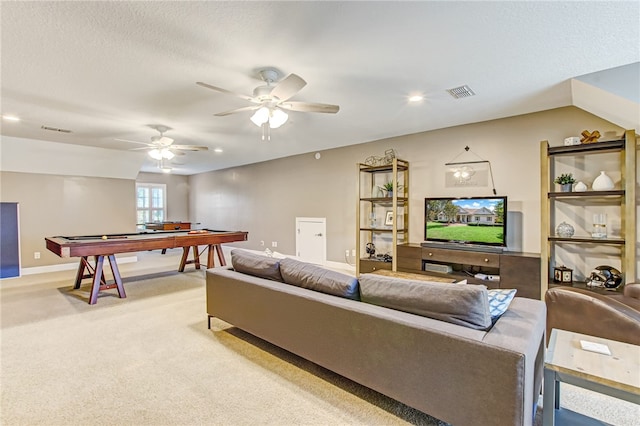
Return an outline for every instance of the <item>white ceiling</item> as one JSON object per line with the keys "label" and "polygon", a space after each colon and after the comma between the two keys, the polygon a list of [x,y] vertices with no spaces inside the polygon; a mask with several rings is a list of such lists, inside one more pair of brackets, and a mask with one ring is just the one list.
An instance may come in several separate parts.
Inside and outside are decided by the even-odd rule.
{"label": "white ceiling", "polygon": [[[137,145],[115,141],[119,138],[146,142],[157,133],[147,126],[161,124],[173,128],[167,134],[179,144],[207,145],[211,151],[190,153],[175,159],[173,173],[190,174],[401,135],[572,105],[570,78],[640,61],[640,2],[515,2],[350,2],[159,2],[145,1],[61,2],[1,2],[1,113],[21,116],[20,123],[2,122],[2,135],[113,149],[129,156]],[[215,118],[212,114],[248,105],[247,101],[196,86],[196,80],[248,95],[261,83],[256,71],[268,66],[303,77],[309,84],[291,100],[341,105],[337,115],[291,112],[289,122],[272,132],[271,142],[261,141],[261,130],[249,121],[250,112]],[[467,84],[477,96],[455,100],[445,90]],[[407,96],[417,92],[427,97],[420,105],[408,105]],[[68,135],[41,129],[42,125],[72,130]],[[147,161],[141,171],[159,171],[153,161]],[[212,148],[222,148],[224,153],[214,153]]]}

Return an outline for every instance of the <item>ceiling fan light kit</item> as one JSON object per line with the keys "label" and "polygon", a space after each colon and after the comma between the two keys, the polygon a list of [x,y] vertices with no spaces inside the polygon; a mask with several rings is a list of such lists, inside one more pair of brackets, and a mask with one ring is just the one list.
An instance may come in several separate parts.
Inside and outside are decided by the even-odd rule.
{"label": "ceiling fan light kit", "polygon": [[280,109],[276,108],[261,107],[252,115],[251,120],[256,126],[260,127],[268,122],[270,128],[278,128],[288,121],[288,114]]}
{"label": "ceiling fan light kit", "polygon": [[174,158],[175,154],[167,148],[159,149],[156,148],[149,151],[149,153],[148,153],[150,157],[156,160],[160,160],[165,159],[170,160]]}

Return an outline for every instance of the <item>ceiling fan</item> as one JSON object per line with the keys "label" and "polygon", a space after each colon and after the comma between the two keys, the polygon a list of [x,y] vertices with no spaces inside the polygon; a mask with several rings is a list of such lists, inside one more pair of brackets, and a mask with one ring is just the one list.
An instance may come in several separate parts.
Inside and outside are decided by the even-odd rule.
{"label": "ceiling fan", "polygon": [[123,139],[117,139],[115,140],[145,145],[147,146],[143,148],[135,148],[131,150],[147,150],[150,157],[161,162],[165,159],[170,160],[176,155],[184,155],[184,151],[208,151],[208,146],[184,145],[173,144],[174,139],[164,136],[165,131],[171,130],[169,127],[161,125],[156,125],[151,127],[159,132],[160,136],[153,136],[150,143]]}
{"label": "ceiling fan", "polygon": [[295,101],[288,100],[299,92],[308,83],[296,74],[290,74],[279,82],[280,73],[275,68],[266,68],[259,71],[259,75],[267,84],[255,88],[252,96],[235,93],[203,82],[197,82],[196,84],[209,89],[238,97],[250,102],[254,105],[239,108],[214,114],[216,116],[222,116],[249,111],[255,111],[251,118],[252,123],[263,128],[263,139],[265,139],[265,132],[272,128],[278,128],[287,121],[288,115],[284,110],[303,112],[330,113],[334,114],[339,111],[339,106],[327,104]]}

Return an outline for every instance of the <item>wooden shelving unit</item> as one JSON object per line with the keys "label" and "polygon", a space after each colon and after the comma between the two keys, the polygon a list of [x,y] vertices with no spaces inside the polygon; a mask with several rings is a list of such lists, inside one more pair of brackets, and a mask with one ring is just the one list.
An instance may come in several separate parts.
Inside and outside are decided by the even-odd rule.
{"label": "wooden shelving unit", "polygon": [[[636,165],[637,151],[635,130],[626,130],[624,139],[569,146],[550,147],[548,141],[542,141],[540,146],[541,166],[541,294],[542,298],[548,288],[555,285],[552,272],[556,264],[556,249],[564,245],[572,245],[572,254],[579,257],[596,256],[606,248],[618,248],[620,263],[625,282],[635,281],[636,273],[636,234],[637,230],[636,209]],[[597,154],[619,153],[619,162],[620,182],[615,189],[604,191],[589,190],[582,192],[555,192],[553,183],[556,174],[556,162],[572,163],[567,158],[580,159],[572,164],[578,174],[592,162],[597,160]],[[619,235],[602,239],[594,238],[589,235],[575,235],[571,237],[561,237],[555,234],[555,230],[558,224],[555,218],[557,210],[571,208],[575,211],[584,211],[597,205],[610,205],[619,208],[620,224]],[[576,282],[572,285],[576,287],[586,288],[585,282]],[[587,276],[589,271],[583,271]]]}
{"label": "wooden shelving unit", "polygon": [[[358,253],[358,258],[356,262],[356,274],[371,272],[378,269],[397,270],[397,245],[408,242],[409,230],[409,162],[395,158],[389,165],[371,166],[361,163],[357,164],[357,194],[358,199],[356,213],[356,246]],[[380,187],[389,182],[393,184],[393,192],[390,197]],[[377,252],[372,257],[367,251],[367,246],[373,244]],[[386,223],[386,216],[390,213],[392,218],[391,223]]]}

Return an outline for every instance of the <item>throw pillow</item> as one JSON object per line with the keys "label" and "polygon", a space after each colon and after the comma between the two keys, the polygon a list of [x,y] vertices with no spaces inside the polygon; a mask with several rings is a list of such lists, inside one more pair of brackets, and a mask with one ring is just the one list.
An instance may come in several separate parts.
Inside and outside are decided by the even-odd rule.
{"label": "throw pillow", "polygon": [[275,281],[283,282],[282,276],[280,270],[280,261],[281,260],[243,250],[236,249],[231,251],[231,259],[232,265],[235,271]]}
{"label": "throw pillow", "polygon": [[280,264],[280,270],[285,283],[333,295],[356,300],[360,299],[358,282],[357,278],[308,263],[289,258],[284,258]]}
{"label": "throw pillow", "polygon": [[465,285],[452,285],[447,283],[431,282],[388,277],[375,274],[362,274],[360,278],[360,285],[361,301],[427,317],[475,329],[486,330],[492,325],[489,310],[487,291],[486,286],[469,284]]}
{"label": "throw pillow", "polygon": [[505,313],[514,297],[518,289],[489,289],[488,293],[489,306],[492,322],[496,322],[498,318]]}

